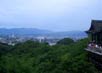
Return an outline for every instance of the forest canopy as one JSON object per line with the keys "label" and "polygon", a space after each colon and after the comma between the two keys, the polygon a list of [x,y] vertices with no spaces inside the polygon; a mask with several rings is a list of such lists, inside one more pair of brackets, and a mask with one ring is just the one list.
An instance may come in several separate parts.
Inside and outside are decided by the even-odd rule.
{"label": "forest canopy", "polygon": [[[31,41],[27,41],[23,43],[16,44],[15,46],[11,46],[3,44],[0,43],[0,73],[98,73],[98,71],[94,66],[92,63],[88,62],[87,58],[87,54],[84,49],[85,49],[86,45],[87,47],[88,40],[87,38],[78,41],[74,43],[72,42],[74,41],[65,39],[64,38],[65,44],[62,39],[61,41],[66,45],[57,44],[59,45],[49,46],[48,44],[36,42]],[[66,43],[68,42],[68,40],[73,44]],[[67,42],[65,41],[67,40]]]}

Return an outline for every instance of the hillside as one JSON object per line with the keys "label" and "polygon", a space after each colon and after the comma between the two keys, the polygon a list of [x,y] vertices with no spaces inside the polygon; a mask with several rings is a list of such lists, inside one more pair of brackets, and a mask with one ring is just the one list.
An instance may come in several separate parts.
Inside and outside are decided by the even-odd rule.
{"label": "hillside", "polygon": [[[46,44],[42,43],[35,42],[31,41],[23,42],[25,43],[20,43],[14,46],[5,47],[3,48],[9,49],[7,53],[6,49],[5,52],[1,53],[0,60],[0,73],[99,73],[92,63],[88,62],[87,58],[87,54],[84,49],[87,45],[88,41],[88,39],[85,39],[81,40],[75,43],[68,45],[60,45],[50,46]],[[2,45],[0,45],[0,50],[2,47]]]}

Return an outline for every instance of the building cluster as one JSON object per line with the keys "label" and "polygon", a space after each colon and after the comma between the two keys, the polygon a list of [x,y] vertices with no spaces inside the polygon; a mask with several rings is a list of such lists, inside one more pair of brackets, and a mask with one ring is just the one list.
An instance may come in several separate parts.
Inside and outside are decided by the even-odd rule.
{"label": "building cluster", "polygon": [[5,43],[9,45],[13,45],[12,46],[18,43],[22,43],[29,40],[34,41],[36,41],[42,43],[48,43],[50,45],[54,45],[58,42],[57,41],[61,40],[59,39],[48,37],[39,36],[37,37],[25,37],[21,36],[23,37],[18,37],[14,35],[9,35],[11,36],[4,36],[0,37],[0,41],[1,43]]}

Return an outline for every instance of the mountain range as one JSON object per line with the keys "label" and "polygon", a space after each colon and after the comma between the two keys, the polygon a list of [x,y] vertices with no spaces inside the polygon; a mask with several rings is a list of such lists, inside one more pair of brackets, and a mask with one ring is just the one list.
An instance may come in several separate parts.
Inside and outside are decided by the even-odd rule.
{"label": "mountain range", "polygon": [[11,34],[18,35],[39,35],[51,33],[51,31],[39,29],[33,28],[13,28],[9,29],[5,28],[1,28],[0,31],[0,35],[13,35]]}
{"label": "mountain range", "polygon": [[82,37],[86,37],[88,35],[83,31],[71,31],[59,32],[55,32],[47,30],[38,29],[34,28],[13,28],[9,29],[5,28],[0,28],[0,33],[1,37],[3,35],[13,35],[11,34],[18,36],[44,36],[57,37],[55,38],[59,37],[63,37],[61,38],[66,37],[80,37],[78,38]]}

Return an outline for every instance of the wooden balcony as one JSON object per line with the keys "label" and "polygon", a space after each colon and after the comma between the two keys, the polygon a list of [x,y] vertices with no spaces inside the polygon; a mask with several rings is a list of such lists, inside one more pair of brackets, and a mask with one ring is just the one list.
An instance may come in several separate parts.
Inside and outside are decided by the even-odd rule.
{"label": "wooden balcony", "polygon": [[102,48],[97,48],[89,47],[85,49],[87,51],[95,54],[100,55],[102,56]]}
{"label": "wooden balcony", "polygon": [[93,62],[91,63],[95,64],[96,68],[101,71],[102,71],[102,48],[97,48],[89,47],[85,49],[88,53],[88,61]]}

